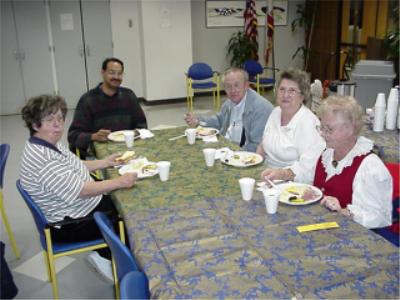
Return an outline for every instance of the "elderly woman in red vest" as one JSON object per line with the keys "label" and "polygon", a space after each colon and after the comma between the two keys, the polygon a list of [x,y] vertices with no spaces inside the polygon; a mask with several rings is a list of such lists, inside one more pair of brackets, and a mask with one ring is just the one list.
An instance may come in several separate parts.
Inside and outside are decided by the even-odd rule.
{"label": "elderly woman in red vest", "polygon": [[[318,129],[326,142],[326,148],[319,157],[313,169],[308,172],[301,172],[303,178],[296,177],[296,181],[311,183],[322,190],[325,196],[320,203],[330,209],[352,218],[358,223],[368,228],[378,228],[390,225],[392,216],[392,179],[390,174],[380,158],[372,152],[373,146],[373,141],[359,135],[363,125],[363,110],[354,98],[348,97],[330,96],[322,102],[319,113],[321,124]],[[280,178],[267,178],[271,180]]]}
{"label": "elderly woman in red vest", "polygon": [[320,132],[326,142],[327,148],[319,158],[315,167],[314,185],[322,189],[325,195],[321,203],[330,209],[351,217],[357,222],[366,227],[371,228],[384,227],[391,224],[392,208],[392,177],[378,156],[372,153],[373,141],[359,135],[363,125],[363,112],[361,107],[354,98],[333,96],[324,100],[319,113],[321,120]]}

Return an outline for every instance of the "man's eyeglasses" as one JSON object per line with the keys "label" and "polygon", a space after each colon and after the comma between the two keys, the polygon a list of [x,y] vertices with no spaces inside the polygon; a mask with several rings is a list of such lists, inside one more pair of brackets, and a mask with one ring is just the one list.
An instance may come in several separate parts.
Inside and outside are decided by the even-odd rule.
{"label": "man's eyeglasses", "polygon": [[116,71],[112,70],[108,70],[106,73],[111,76],[117,76],[122,77],[124,74],[124,72]]}
{"label": "man's eyeglasses", "polygon": [[289,88],[287,89],[282,87],[278,89],[278,94],[281,95],[285,95],[286,93],[290,96],[295,96],[293,95],[301,94],[301,91],[297,90],[293,88]]}

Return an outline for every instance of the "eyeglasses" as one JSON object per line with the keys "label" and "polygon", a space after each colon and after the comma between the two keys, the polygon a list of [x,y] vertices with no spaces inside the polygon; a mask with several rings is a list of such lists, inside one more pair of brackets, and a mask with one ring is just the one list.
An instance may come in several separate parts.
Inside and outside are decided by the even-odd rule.
{"label": "eyeglasses", "polygon": [[301,91],[297,90],[293,88],[290,88],[286,89],[282,87],[278,89],[278,94],[281,95],[285,95],[286,93],[290,96],[295,96],[293,95],[301,94]]}
{"label": "eyeglasses", "polygon": [[244,85],[242,84],[237,83],[239,84],[228,85],[224,85],[224,89],[230,91],[234,91],[232,90],[238,91],[242,90],[244,87]]}
{"label": "eyeglasses", "polygon": [[335,129],[336,128],[331,128],[327,126],[321,125],[317,125],[316,128],[319,133],[323,133],[328,135],[332,134]]}
{"label": "eyeglasses", "polygon": [[111,76],[115,76],[122,77],[124,74],[124,72],[116,71],[112,70],[108,70],[106,73]]}
{"label": "eyeglasses", "polygon": [[50,115],[42,119],[42,122],[51,123],[53,123],[53,125],[56,121],[58,123],[63,123],[65,121],[63,116],[55,115]]}

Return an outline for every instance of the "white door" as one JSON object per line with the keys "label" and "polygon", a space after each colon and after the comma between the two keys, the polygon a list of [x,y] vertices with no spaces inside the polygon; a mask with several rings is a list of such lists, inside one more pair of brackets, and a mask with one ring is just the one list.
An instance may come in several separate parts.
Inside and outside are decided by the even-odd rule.
{"label": "white door", "polygon": [[86,64],[89,89],[91,89],[98,85],[98,83],[102,81],[101,75],[101,65],[105,58],[113,56],[111,25],[110,2],[109,0],[82,0],[82,14],[86,52]]}
{"label": "white door", "polygon": [[68,108],[74,109],[81,95],[87,91],[86,74],[85,57],[82,32],[81,27],[81,17],[79,0],[50,0],[50,14],[52,33],[55,51],[54,53],[58,85],[59,90],[58,93],[66,99]]}
{"label": "white door", "polygon": [[41,0],[15,0],[13,1],[1,1],[2,36],[1,39],[2,46],[1,57],[1,99],[0,114],[12,114],[19,113],[22,107],[30,97],[45,93],[55,93],[51,65],[51,61],[49,45],[44,2]]}
{"label": "white door", "polygon": [[27,98],[41,94],[55,94],[54,87],[52,70],[51,65],[51,56],[49,44],[45,5],[43,0],[13,0],[17,33],[17,37],[22,55],[22,71],[25,89],[25,93]]}
{"label": "white door", "polygon": [[1,90],[0,115],[17,113],[25,103],[25,97],[23,85],[20,61],[20,56],[13,14],[12,3],[11,1],[1,1]]}

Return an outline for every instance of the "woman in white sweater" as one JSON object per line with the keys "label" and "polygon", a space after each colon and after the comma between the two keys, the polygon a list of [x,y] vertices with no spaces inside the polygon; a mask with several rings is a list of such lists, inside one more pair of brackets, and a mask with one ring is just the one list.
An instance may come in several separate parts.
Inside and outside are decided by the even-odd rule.
{"label": "woman in white sweater", "polygon": [[312,168],[315,160],[325,147],[325,143],[316,128],[320,123],[317,117],[303,104],[310,99],[310,83],[307,74],[303,71],[295,69],[290,69],[282,73],[281,77],[277,85],[277,100],[278,106],[274,108],[266,125],[262,141],[257,148],[257,152],[265,158],[267,169],[263,172],[262,177],[266,176],[273,179],[278,178],[288,180],[294,180],[296,176],[301,176],[300,172]]}

